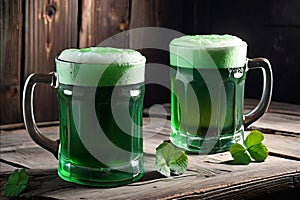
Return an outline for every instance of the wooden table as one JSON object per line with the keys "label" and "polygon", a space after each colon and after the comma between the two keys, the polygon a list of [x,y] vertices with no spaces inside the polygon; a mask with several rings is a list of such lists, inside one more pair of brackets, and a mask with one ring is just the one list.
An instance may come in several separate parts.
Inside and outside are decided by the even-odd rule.
{"label": "wooden table", "polygon": [[[263,131],[265,138],[264,142],[269,150],[269,155],[265,162],[253,162],[248,165],[230,165],[225,162],[232,159],[229,152],[207,155],[189,155],[189,164],[187,170],[183,175],[166,178],[159,174],[154,168],[155,154],[155,149],[163,140],[167,140],[170,132],[170,121],[163,118],[158,114],[149,125],[150,118],[144,116],[144,152],[146,173],[142,179],[134,183],[125,186],[110,188],[99,188],[82,186],[66,182],[59,178],[56,171],[57,161],[50,153],[36,145],[31,139],[22,125],[7,125],[1,127],[1,136],[0,145],[1,155],[0,162],[1,200],[3,186],[9,174],[16,168],[26,168],[30,176],[29,183],[26,189],[20,197],[27,197],[63,199],[175,199],[184,199],[189,198],[194,199],[237,199],[250,198],[285,197],[292,194],[300,195],[300,106],[273,102],[267,114],[249,128]],[[41,130],[52,138],[57,138],[58,132],[58,127],[55,122],[40,124]],[[253,101],[247,101],[246,110],[253,106]],[[165,122],[163,126],[158,124]]]}

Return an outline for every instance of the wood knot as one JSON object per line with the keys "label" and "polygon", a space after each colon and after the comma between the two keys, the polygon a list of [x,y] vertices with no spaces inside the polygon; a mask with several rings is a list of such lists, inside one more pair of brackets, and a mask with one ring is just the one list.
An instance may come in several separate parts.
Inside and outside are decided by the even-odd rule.
{"label": "wood knot", "polygon": [[119,29],[120,31],[124,31],[126,27],[126,24],[122,22],[122,23],[119,24]]}
{"label": "wood knot", "polygon": [[8,85],[4,88],[1,88],[0,91],[1,97],[7,98],[11,98],[18,94],[19,90],[19,87],[16,85]]}
{"label": "wood knot", "polygon": [[46,8],[46,16],[48,21],[52,21],[53,20],[56,13],[56,9],[57,10],[55,6],[53,5],[47,5]]}

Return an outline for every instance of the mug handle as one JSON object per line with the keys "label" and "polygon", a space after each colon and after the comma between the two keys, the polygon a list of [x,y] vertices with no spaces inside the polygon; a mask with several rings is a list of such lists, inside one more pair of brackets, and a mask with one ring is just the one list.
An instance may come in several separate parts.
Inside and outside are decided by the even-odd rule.
{"label": "mug handle", "polygon": [[252,58],[254,59],[249,59],[247,60],[247,64],[249,69],[261,69],[263,73],[263,89],[262,96],[257,106],[252,110],[243,116],[243,123],[245,128],[246,128],[251,124],[256,121],[265,114],[270,104],[271,100],[273,85],[273,76],[270,62],[265,58]]}
{"label": "mug handle", "polygon": [[35,142],[42,147],[49,151],[57,158],[58,154],[59,140],[55,141],[54,141],[43,135],[37,126],[34,118],[33,107],[33,92],[36,84],[39,83],[44,83],[49,84],[53,87],[55,88],[59,85],[58,84],[56,73],[52,72],[48,74],[37,74],[33,73],[27,78],[24,86],[23,95],[22,105],[24,122],[26,128],[30,136],[33,140]]}

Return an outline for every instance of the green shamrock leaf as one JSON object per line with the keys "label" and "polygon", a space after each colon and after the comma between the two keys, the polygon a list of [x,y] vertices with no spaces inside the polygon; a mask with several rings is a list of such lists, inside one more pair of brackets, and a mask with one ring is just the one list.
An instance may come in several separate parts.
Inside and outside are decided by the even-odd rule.
{"label": "green shamrock leaf", "polygon": [[268,150],[267,148],[262,142],[264,138],[263,134],[259,131],[258,130],[254,130],[250,132],[245,141],[245,145],[248,151],[252,158],[256,161],[264,161],[268,155]]}
{"label": "green shamrock leaf", "polygon": [[230,148],[230,152],[234,160],[234,163],[239,164],[249,164],[251,160],[251,158],[255,160],[256,161],[262,162],[263,161],[267,158],[268,154],[268,150],[267,148],[262,142],[264,138],[263,134],[259,131],[258,130],[254,130],[250,132],[250,134],[246,137],[245,141],[245,144],[246,148],[240,144],[234,143],[236,144],[232,144]]}
{"label": "green shamrock leaf", "polygon": [[247,151],[241,144],[235,143],[233,144],[232,144],[230,148],[230,152],[232,156],[234,159],[234,163],[237,164],[242,164],[246,165],[250,163],[251,159],[247,152]]}
{"label": "green shamrock leaf", "polygon": [[161,143],[156,149],[156,157],[155,166],[158,172],[164,175],[165,176],[171,176],[171,174],[179,175],[184,173],[188,164],[188,159],[184,151],[178,149],[174,147],[172,143],[166,142]]}
{"label": "green shamrock leaf", "polygon": [[265,160],[267,158],[268,154],[268,150],[266,146],[264,144],[260,143],[261,144],[254,145],[248,149],[248,151],[252,158],[256,161],[261,162]]}
{"label": "green shamrock leaf", "polygon": [[16,197],[26,188],[29,178],[25,170],[26,169],[17,169],[8,177],[8,181],[6,183],[4,187],[4,195],[7,197]]}
{"label": "green shamrock leaf", "polygon": [[245,141],[245,145],[247,149],[248,149],[255,145],[259,144],[263,141],[264,137],[261,132],[257,130],[253,130],[253,132],[252,130],[246,138]]}

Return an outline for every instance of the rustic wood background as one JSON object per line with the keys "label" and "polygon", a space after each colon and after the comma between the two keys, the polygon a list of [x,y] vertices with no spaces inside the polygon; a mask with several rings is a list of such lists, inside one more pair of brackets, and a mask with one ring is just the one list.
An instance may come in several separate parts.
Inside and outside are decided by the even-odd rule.
{"label": "rustic wood background", "polygon": [[[64,48],[94,46],[109,37],[117,33],[134,28],[151,26],[168,28],[188,34],[230,33],[239,36],[249,43],[248,56],[253,57],[261,56],[269,58],[273,66],[274,78],[274,85],[273,100],[278,101],[300,104],[300,82],[298,77],[300,73],[300,66],[296,60],[299,56],[300,36],[300,1],[296,0],[283,1],[277,0],[260,1],[256,0],[244,2],[236,0],[216,0],[212,1],[208,0],[80,0],[76,1],[70,0],[1,0],[0,7],[0,68],[1,72],[0,87],[1,100],[0,105],[0,124],[17,123],[22,122],[21,101],[24,82],[28,75],[34,72],[47,73],[55,69],[54,59]],[[57,103],[55,90],[45,85],[40,85],[36,87],[35,98],[35,111],[36,121],[48,121],[57,120]],[[169,101],[169,90],[158,85],[148,84],[146,88],[145,107],[158,103]],[[261,91],[261,74],[257,72],[250,72],[247,82],[246,97],[259,98]],[[157,50],[146,49],[141,51],[147,56],[149,62],[156,62],[168,65],[168,53]],[[169,76],[165,75],[166,81]]]}

